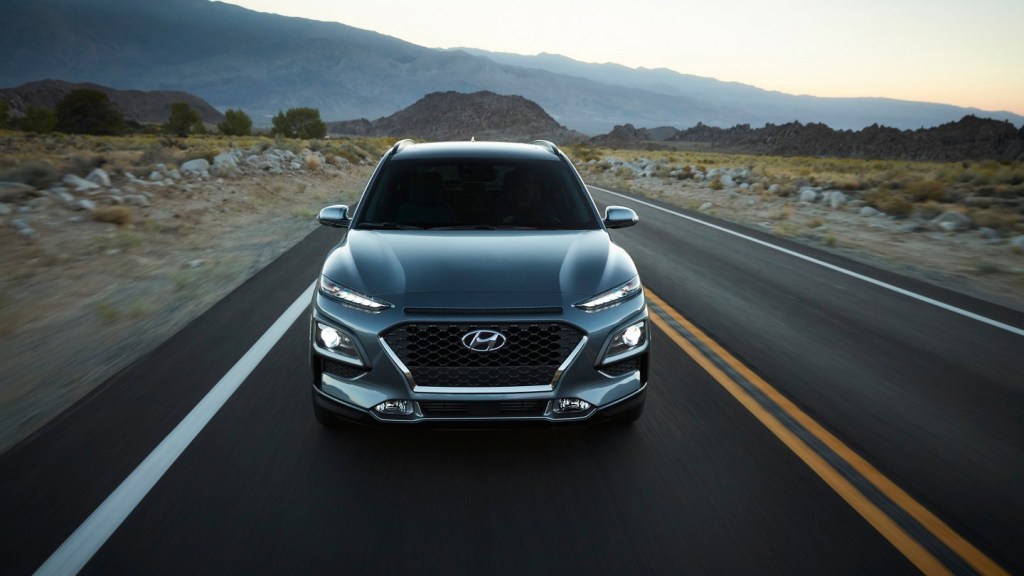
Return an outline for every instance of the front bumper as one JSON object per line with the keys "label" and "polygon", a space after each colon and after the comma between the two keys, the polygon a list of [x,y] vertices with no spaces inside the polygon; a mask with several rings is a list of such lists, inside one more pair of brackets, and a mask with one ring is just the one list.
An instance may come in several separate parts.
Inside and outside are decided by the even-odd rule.
{"label": "front bumper", "polygon": [[[318,408],[345,420],[373,424],[457,423],[462,422],[579,423],[601,421],[635,409],[645,402],[649,355],[649,337],[626,358],[617,356],[612,367],[603,363],[612,336],[624,326],[647,320],[648,312],[642,295],[609,310],[593,313],[570,309],[558,318],[529,316],[489,318],[442,316],[410,319],[397,310],[386,314],[369,314],[351,310],[318,294],[315,299],[310,331],[313,398]],[[422,324],[485,324],[489,321],[522,324],[554,322],[570,325],[584,334],[582,341],[558,368],[551,382],[524,382],[522,386],[451,388],[418,385],[412,374],[381,336],[399,325],[413,321]],[[317,344],[315,328],[323,323],[342,328],[355,337],[362,360],[362,367],[339,361]],[[376,408],[386,402],[401,403],[402,412],[386,412]]]}

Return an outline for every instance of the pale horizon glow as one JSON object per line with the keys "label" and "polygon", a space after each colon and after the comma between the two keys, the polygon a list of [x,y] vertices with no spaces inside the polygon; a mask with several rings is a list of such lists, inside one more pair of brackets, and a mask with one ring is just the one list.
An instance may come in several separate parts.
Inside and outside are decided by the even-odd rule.
{"label": "pale horizon glow", "polygon": [[349,0],[229,0],[233,4],[262,12],[334,22],[383,34],[429,48],[471,48],[528,55],[548,52],[591,63],[614,63],[636,68],[666,68],[682,73],[747,84],[788,94],[830,97],[879,97],[947,104],[1024,115],[1024,36],[1019,29],[1024,19],[1024,0],[866,0],[856,3],[831,0],[722,0],[712,3],[684,3],[665,0],[595,1],[578,3],[526,0],[503,4],[454,0],[353,2]]}

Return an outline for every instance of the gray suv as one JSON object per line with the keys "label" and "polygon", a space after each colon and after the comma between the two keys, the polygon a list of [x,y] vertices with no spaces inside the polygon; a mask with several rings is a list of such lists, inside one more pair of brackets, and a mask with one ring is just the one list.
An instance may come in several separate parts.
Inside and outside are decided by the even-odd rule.
{"label": "gray suv", "polygon": [[319,423],[333,427],[339,420],[391,424],[479,422],[588,422],[601,420],[636,421],[644,409],[649,362],[649,316],[636,266],[626,252],[612,242],[606,229],[635,225],[637,214],[624,207],[608,207],[602,219],[589,193],[567,156],[549,141],[522,144],[483,142],[416,143],[407,140],[397,143],[382,157],[355,209],[340,205],[323,208],[317,220],[345,231],[325,260],[313,303],[310,329],[313,409]]}

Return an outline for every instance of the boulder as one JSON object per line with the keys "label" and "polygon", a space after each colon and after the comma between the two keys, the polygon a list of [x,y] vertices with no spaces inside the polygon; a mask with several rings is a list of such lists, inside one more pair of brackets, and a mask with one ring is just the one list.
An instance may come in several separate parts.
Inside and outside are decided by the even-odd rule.
{"label": "boulder", "polygon": [[825,192],[825,198],[829,205],[834,210],[838,210],[844,207],[847,202],[847,197],[843,192],[836,190]]}
{"label": "boulder", "polygon": [[967,230],[973,227],[973,222],[969,216],[955,211],[948,211],[937,217],[929,223],[929,227],[934,230],[939,230],[947,232],[957,232]]}
{"label": "boulder", "polygon": [[805,187],[800,189],[799,196],[799,202],[813,203],[817,201],[819,196],[819,193],[817,189],[810,187]]}
{"label": "boulder", "polygon": [[869,206],[865,206],[860,209],[859,213],[861,216],[870,217],[876,216],[882,214],[881,212],[874,208]]}
{"label": "boulder", "polygon": [[73,174],[67,174],[62,178],[62,182],[77,192],[85,192],[93,190],[97,190],[101,188],[100,185]]}
{"label": "boulder", "polygon": [[210,174],[217,176],[224,176],[235,177],[241,175],[241,171],[238,166],[235,156],[231,152],[226,152],[218,155],[214,158],[213,165],[210,169]]}
{"label": "boulder", "polygon": [[111,180],[107,172],[101,168],[97,168],[90,173],[90,174],[86,176],[86,180],[103,187],[111,187]]}
{"label": "boulder", "polygon": [[180,165],[180,172],[186,175],[195,175],[200,176],[208,174],[210,167],[209,162],[204,158],[199,158],[197,159],[190,160]]}

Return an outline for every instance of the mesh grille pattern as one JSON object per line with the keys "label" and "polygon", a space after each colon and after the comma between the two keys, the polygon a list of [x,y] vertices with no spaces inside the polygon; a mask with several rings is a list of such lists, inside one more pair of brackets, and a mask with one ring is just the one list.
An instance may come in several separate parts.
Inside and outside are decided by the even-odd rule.
{"label": "mesh grille pattern", "polygon": [[[577,329],[563,323],[551,322],[547,323],[515,323],[403,324],[384,334],[384,340],[410,371],[417,386],[460,387],[493,387],[550,385],[556,371],[582,339],[583,334]],[[487,352],[472,351],[463,345],[463,336],[475,330],[493,330],[501,333],[508,340],[501,348]]]}
{"label": "mesh grille pattern", "polygon": [[420,406],[425,416],[499,416],[504,415],[527,416],[542,416],[547,406],[547,401],[541,400],[533,400],[529,401],[475,402],[420,401]]}
{"label": "mesh grille pattern", "polygon": [[638,355],[601,368],[600,371],[611,376],[621,376],[635,371],[641,369],[640,355]]}

